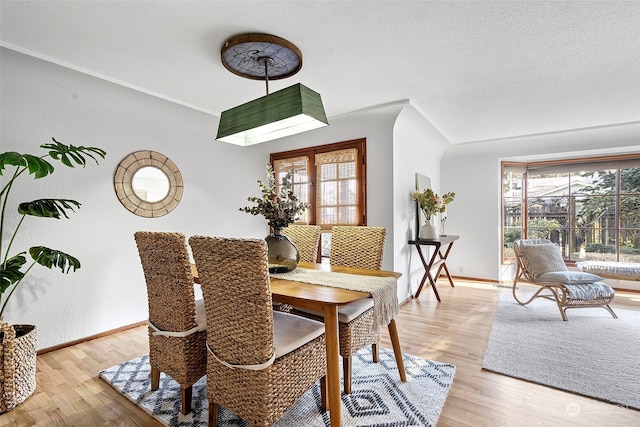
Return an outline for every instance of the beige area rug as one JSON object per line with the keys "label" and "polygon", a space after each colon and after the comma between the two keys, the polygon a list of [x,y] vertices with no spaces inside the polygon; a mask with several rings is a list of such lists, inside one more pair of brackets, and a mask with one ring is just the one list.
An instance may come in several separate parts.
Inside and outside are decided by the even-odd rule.
{"label": "beige area rug", "polygon": [[604,308],[583,308],[567,310],[568,322],[562,321],[557,305],[550,301],[538,300],[526,306],[518,305],[511,295],[501,295],[483,362],[483,369],[586,396],[627,407],[640,409],[640,311],[613,308],[619,319],[614,319]]}

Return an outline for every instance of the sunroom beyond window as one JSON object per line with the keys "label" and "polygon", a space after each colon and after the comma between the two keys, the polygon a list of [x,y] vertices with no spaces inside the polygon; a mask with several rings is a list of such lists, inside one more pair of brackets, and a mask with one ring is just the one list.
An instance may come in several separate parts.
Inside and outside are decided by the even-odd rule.
{"label": "sunroom beyond window", "polygon": [[600,158],[594,161],[583,159],[579,161],[556,163],[531,163],[527,164],[503,163],[503,261],[513,257],[513,241],[522,238],[543,238],[558,243],[561,248],[564,259],[569,262],[589,260],[640,262],[640,156],[627,156],[623,158]]}

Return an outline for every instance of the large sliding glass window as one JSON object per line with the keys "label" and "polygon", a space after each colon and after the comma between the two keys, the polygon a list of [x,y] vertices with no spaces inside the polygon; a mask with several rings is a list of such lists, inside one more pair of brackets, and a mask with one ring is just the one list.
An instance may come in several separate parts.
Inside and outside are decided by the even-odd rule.
{"label": "large sliding glass window", "polygon": [[513,241],[522,238],[539,238],[548,239],[558,244],[561,248],[563,256],[568,263],[585,260],[640,262],[640,155],[590,159],[568,160],[557,162],[517,163],[503,162],[503,261],[508,263],[513,257]]}

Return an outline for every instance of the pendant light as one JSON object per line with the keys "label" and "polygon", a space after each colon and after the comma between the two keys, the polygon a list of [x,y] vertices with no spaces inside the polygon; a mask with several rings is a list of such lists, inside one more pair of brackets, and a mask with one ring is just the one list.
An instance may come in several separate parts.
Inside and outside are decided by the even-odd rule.
{"label": "pendant light", "polygon": [[222,112],[216,140],[243,146],[247,146],[296,134],[328,125],[320,94],[299,83],[269,94],[269,80],[283,79],[295,74],[302,68],[302,55],[299,49],[287,40],[268,34],[252,33],[233,37],[224,44],[221,53],[222,64],[231,72],[242,77],[255,80],[265,80],[267,95]]}

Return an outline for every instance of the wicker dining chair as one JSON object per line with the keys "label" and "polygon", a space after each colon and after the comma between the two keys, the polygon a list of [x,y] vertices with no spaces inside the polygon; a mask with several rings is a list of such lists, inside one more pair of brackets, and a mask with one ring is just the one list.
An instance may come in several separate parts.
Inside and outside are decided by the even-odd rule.
{"label": "wicker dining chair", "polygon": [[186,414],[191,411],[192,385],[206,374],[206,324],[203,300],[195,301],[194,284],[186,242],[186,238],[182,233],[138,231],[134,234],[147,286],[149,317],[149,360],[151,367],[151,391],[159,388],[160,373],[163,372],[175,380],[181,387],[182,401],[182,413]]}
{"label": "wicker dining chair", "polygon": [[[379,345],[380,337],[379,328],[374,327],[374,314],[372,298],[365,298],[342,307],[338,310],[340,352],[343,362],[344,391],[351,394],[352,376],[352,355],[368,345],[372,345],[372,358],[376,364],[379,360]],[[386,229],[382,227],[360,226],[333,226],[331,235],[330,264],[340,266],[379,270],[382,266]],[[317,319],[322,319],[321,314],[294,307],[292,313]],[[401,377],[405,379],[405,373],[401,371]],[[395,330],[395,320],[391,326]],[[398,370],[405,370],[402,366]]]}
{"label": "wicker dining chair", "polygon": [[209,426],[217,425],[219,406],[223,406],[253,426],[270,427],[316,382],[320,380],[322,408],[326,410],[326,348],[323,324],[313,320],[273,310],[268,269],[267,245],[264,239],[240,239],[194,236],[189,239],[203,292],[206,313],[208,337],[207,397],[209,402]]}
{"label": "wicker dining chair", "polygon": [[[366,298],[340,308],[338,313],[339,327],[340,353],[343,360],[344,393],[351,393],[352,367],[352,354],[371,344],[373,361],[378,364],[379,358],[379,346],[380,336],[379,329],[373,327],[373,302],[371,298]],[[370,269],[381,269],[386,235],[386,228],[382,227],[358,226],[333,226],[331,235],[330,264],[334,265]]]}
{"label": "wicker dining chair", "polygon": [[291,224],[282,229],[282,233],[286,236],[295,244],[299,251],[300,255],[300,261],[305,262],[317,262],[318,258],[318,254],[321,235],[321,227],[316,225]]}

